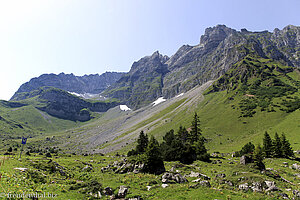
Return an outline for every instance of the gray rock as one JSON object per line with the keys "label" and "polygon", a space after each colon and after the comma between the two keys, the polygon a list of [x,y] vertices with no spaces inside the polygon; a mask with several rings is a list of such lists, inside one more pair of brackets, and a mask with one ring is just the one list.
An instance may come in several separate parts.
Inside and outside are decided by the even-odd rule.
{"label": "gray rock", "polygon": [[174,183],[174,182],[178,183],[182,183],[187,182],[187,179],[182,176],[182,175],[178,173],[174,174],[169,172],[166,172],[166,173],[162,175],[162,183]]}
{"label": "gray rock", "polygon": [[240,190],[247,191],[249,190],[249,186],[248,183],[243,183],[245,184],[240,184],[239,187]]}
{"label": "gray rock", "polygon": [[198,177],[199,177],[205,180],[209,180],[212,179],[208,176],[204,174],[202,174],[200,173]]}
{"label": "gray rock", "polygon": [[198,178],[200,179],[196,179],[191,182],[199,182],[203,179]]}
{"label": "gray rock", "polygon": [[124,186],[120,186],[118,193],[118,197],[121,198],[125,198],[126,194],[127,196],[128,191],[128,187]]}
{"label": "gray rock", "polygon": [[191,172],[189,176],[190,177],[199,177],[200,175],[200,173],[192,171]]}
{"label": "gray rock", "polygon": [[225,181],[226,184],[232,187],[233,186],[235,185],[230,181]]}
{"label": "gray rock", "polygon": [[296,174],[293,175],[297,177],[300,178],[300,173],[296,173]]}
{"label": "gray rock", "polygon": [[222,173],[221,174],[217,174],[216,177],[217,178],[225,178],[226,176],[226,174]]}
{"label": "gray rock", "polygon": [[273,181],[265,181],[266,187],[269,188],[275,186],[275,182]]}
{"label": "gray rock", "polygon": [[263,190],[263,184],[259,182],[253,182],[252,185],[251,189],[255,192],[262,192]]}
{"label": "gray rock", "polygon": [[245,155],[243,155],[240,159],[240,164],[245,165],[253,162],[253,160],[249,157]]}
{"label": "gray rock", "polygon": [[168,184],[163,184],[161,185],[163,189],[164,188],[165,188],[169,186]]}
{"label": "gray rock", "polygon": [[93,94],[98,94],[105,90],[108,86],[113,84],[121,78],[125,74],[118,72],[107,72],[100,75],[96,74],[94,75],[76,76],[72,74],[67,74],[61,73],[57,75],[55,74],[44,74],[36,78],[32,78],[29,82],[22,84],[18,90],[11,99],[14,100],[21,100],[25,97],[19,93],[30,92],[44,86],[49,86],[53,87],[67,91],[74,92],[80,94],[90,93]]}
{"label": "gray rock", "polygon": [[285,193],[278,193],[278,195],[282,197],[284,199],[289,199],[288,195]]}
{"label": "gray rock", "polygon": [[300,191],[296,190],[293,190],[293,193],[296,198],[300,198]]}
{"label": "gray rock", "polygon": [[201,187],[199,186],[206,187],[211,187],[210,182],[206,180],[197,179],[191,182],[198,182],[196,184],[188,186],[190,187],[188,188],[193,188],[193,189]]}
{"label": "gray rock", "polygon": [[296,163],[295,163],[290,167],[295,170],[300,170],[300,165],[299,165]]}
{"label": "gray rock", "polygon": [[107,186],[104,190],[104,194],[107,195],[112,195],[113,193],[113,192],[112,188],[108,187]]}
{"label": "gray rock", "polygon": [[273,191],[281,191],[278,187],[274,186],[269,187],[266,191],[266,192]]}
{"label": "gray rock", "polygon": [[89,172],[93,170],[93,168],[91,166],[87,165],[82,169],[82,172]]}
{"label": "gray rock", "polygon": [[288,166],[288,162],[283,162],[283,166],[284,165]]}
{"label": "gray rock", "polygon": [[222,161],[220,160],[214,160],[213,159],[212,164],[222,164]]}
{"label": "gray rock", "polygon": [[211,187],[210,182],[206,180],[202,180],[204,181],[200,181],[199,184],[202,186],[207,187]]}

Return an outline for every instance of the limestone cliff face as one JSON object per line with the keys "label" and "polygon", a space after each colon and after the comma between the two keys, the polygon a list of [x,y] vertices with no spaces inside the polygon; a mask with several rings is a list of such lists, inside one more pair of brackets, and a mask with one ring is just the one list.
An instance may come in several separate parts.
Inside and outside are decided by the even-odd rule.
{"label": "limestone cliff face", "polygon": [[100,93],[121,78],[124,73],[114,72],[107,72],[102,75],[96,74],[80,76],[76,76],[72,74],[67,74],[61,73],[57,75],[55,74],[44,74],[36,78],[32,78],[30,81],[23,84],[21,86],[11,99],[12,100],[20,100],[24,99],[24,93],[30,92],[44,86],[49,86],[61,89],[66,91],[79,93],[91,93],[96,94]]}
{"label": "limestone cliff face", "polygon": [[272,32],[265,31],[257,32],[253,32],[243,29],[239,31],[229,28],[224,25],[217,25],[217,26],[206,29],[204,35],[201,36],[199,44],[194,46],[184,45],[171,57],[161,55],[158,51],[149,56],[143,57],[138,61],[133,63],[129,72],[124,74],[120,73],[107,73],[100,75],[88,75],[81,77],[77,77],[72,74],[45,75],[32,79],[27,83],[23,84],[12,98],[12,100],[18,100],[30,98],[28,91],[32,91],[42,86],[50,86],[71,92],[82,93],[86,92],[93,93],[101,93],[105,96],[111,98],[117,98],[120,102],[128,105],[132,108],[138,108],[148,104],[161,96],[169,98],[186,91],[209,80],[216,79],[223,75],[237,63],[249,55],[253,57],[266,58],[273,60],[292,67],[300,68],[300,27],[289,25],[282,30],[276,29]]}
{"label": "limestone cliff face", "polygon": [[122,102],[129,105],[134,108],[144,105],[161,96],[162,95],[163,81],[165,74],[169,72],[166,62],[169,59],[169,57],[161,55],[158,51],[149,56],[142,58],[138,61],[133,63],[131,70],[118,81],[106,90],[103,94],[107,96],[119,99]]}
{"label": "limestone cliff face", "polygon": [[237,31],[223,25],[219,25],[212,28],[207,28],[204,35],[201,36],[199,45],[193,46],[184,45],[168,60],[167,64],[170,72],[165,76],[164,81],[163,96],[167,97],[171,97],[179,93],[184,92],[199,84],[201,84],[209,80],[218,78],[239,61],[245,58],[246,55],[252,54],[264,58],[270,58],[288,65],[300,68],[300,50],[299,46],[300,42],[300,27],[292,26],[286,26],[283,30],[275,29],[273,33],[267,31],[257,32],[251,32],[244,29]]}
{"label": "limestone cliff face", "polygon": [[39,91],[34,93],[38,95],[37,101],[41,102],[41,105],[37,108],[46,112],[51,115],[56,117],[70,120],[75,121],[86,121],[91,119],[91,112],[105,112],[109,109],[119,104],[116,102],[111,102],[89,101],[70,94],[62,90],[50,87],[38,88]]}
{"label": "limestone cliff face", "polygon": [[183,45],[174,55],[169,58],[161,55],[157,52],[150,56],[145,57],[133,64],[131,70],[115,84],[103,93],[108,96],[117,98],[135,108],[139,107],[155,100],[157,97],[162,96],[169,98],[186,91],[209,80],[216,79],[222,75],[236,63],[244,58],[249,54],[263,58],[269,58],[287,65],[300,68],[300,27],[293,26],[289,25],[282,30],[276,29],[271,33],[267,31],[257,32],[252,32],[245,29],[239,31],[229,28],[224,25],[218,25],[211,28],[207,28],[204,35],[201,36],[199,44],[195,46]]}

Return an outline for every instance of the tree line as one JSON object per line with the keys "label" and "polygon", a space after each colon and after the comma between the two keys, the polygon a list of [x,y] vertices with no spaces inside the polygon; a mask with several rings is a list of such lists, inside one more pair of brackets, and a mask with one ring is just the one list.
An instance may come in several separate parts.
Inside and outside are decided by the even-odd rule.
{"label": "tree line", "polygon": [[255,145],[250,142],[249,142],[242,147],[241,151],[237,152],[236,156],[249,155],[252,157],[255,164],[259,169],[263,169],[264,168],[263,159],[266,158],[287,158],[294,157],[294,155],[293,150],[290,143],[287,139],[284,133],[280,136],[276,132],[273,140],[267,132],[267,130],[264,135],[263,141],[263,145],[258,144],[255,148]]}
{"label": "tree line", "polygon": [[180,161],[181,163],[188,164],[192,163],[196,160],[199,160],[209,162],[210,160],[210,156],[207,152],[205,145],[205,139],[202,135],[202,131],[200,127],[200,123],[199,116],[195,113],[192,121],[190,131],[188,131],[184,126],[180,126],[177,132],[172,129],[166,133],[163,137],[162,143],[159,143],[152,135],[149,141],[148,135],[141,131],[138,138],[136,147],[127,153],[128,157],[136,156],[140,156],[143,160],[145,164],[146,172],[152,173],[156,171],[158,167],[163,167],[163,161]]}

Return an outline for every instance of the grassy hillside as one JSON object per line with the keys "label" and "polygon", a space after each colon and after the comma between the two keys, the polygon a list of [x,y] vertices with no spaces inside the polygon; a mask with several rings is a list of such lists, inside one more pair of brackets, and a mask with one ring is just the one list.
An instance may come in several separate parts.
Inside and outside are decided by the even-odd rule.
{"label": "grassy hillside", "polygon": [[[22,106],[14,107],[7,105],[7,102],[3,101],[0,106],[0,128],[1,132],[0,137],[0,149],[4,148],[6,149],[13,144],[19,143],[20,138],[24,137],[33,138],[40,137],[44,138],[48,136],[48,135],[52,135],[59,131],[66,130],[72,128],[82,126],[88,122],[83,122],[66,120],[54,117],[38,109],[33,105],[22,104]],[[97,118],[99,114],[93,115]]]}
{"label": "grassy hillside", "polygon": [[[177,162],[165,162],[166,170],[170,171],[173,166],[177,171],[186,176],[188,182],[179,184],[179,183],[168,184],[168,188],[163,188],[161,176],[139,173],[138,174],[132,173],[118,174],[110,171],[102,173],[101,168],[121,159],[119,156],[104,156],[94,155],[88,156],[51,154],[56,157],[49,158],[34,153],[30,156],[24,154],[22,160],[15,158],[0,157],[1,161],[0,173],[2,174],[1,185],[1,191],[5,193],[19,194],[26,193],[51,194],[56,195],[56,199],[98,199],[93,196],[100,192],[103,199],[111,199],[110,195],[105,195],[103,191],[105,187],[111,187],[114,196],[118,194],[119,187],[123,185],[129,188],[126,198],[159,199],[240,199],[280,199],[280,191],[276,192],[247,192],[238,189],[240,184],[258,182],[263,182],[264,180],[275,181],[277,187],[282,189],[286,188],[290,188],[291,190],[282,192],[292,197],[292,190],[297,189],[297,186],[279,180],[267,174],[262,174],[258,171],[248,166],[239,164],[238,158],[232,158],[228,157],[211,159],[219,163],[217,164],[198,161],[191,165],[184,165]],[[295,170],[282,166],[283,161],[292,166],[293,161],[285,159],[273,159],[266,161],[266,166],[274,168],[278,172],[286,179],[295,183],[300,179],[294,176]],[[197,177],[189,177],[190,171],[201,173],[210,177],[210,187],[201,186],[196,183],[192,182]],[[225,179],[216,177],[220,173],[225,175]],[[26,168],[24,173],[14,167],[22,168]],[[226,184],[223,180],[229,181],[232,185]],[[88,170],[83,170],[87,166],[91,168]],[[151,186],[149,191],[146,186]]]}
{"label": "grassy hillside", "polygon": [[[238,150],[246,143],[250,141],[254,143],[261,143],[262,135],[266,130],[273,136],[277,131],[280,135],[283,131],[292,141],[292,145],[294,149],[300,149],[300,139],[298,136],[300,128],[300,105],[299,101],[300,97],[300,80],[299,71],[290,67],[284,66],[269,59],[255,58],[248,57],[235,65],[234,68],[219,79],[206,91],[203,101],[190,105],[176,114],[172,113],[164,115],[164,119],[168,119],[168,122],[148,132],[161,138],[169,129],[178,129],[180,124],[188,128],[194,112],[199,114],[204,136],[208,139],[207,145],[211,152],[216,151],[228,152]],[[175,109],[171,106],[165,110],[171,109]]]}

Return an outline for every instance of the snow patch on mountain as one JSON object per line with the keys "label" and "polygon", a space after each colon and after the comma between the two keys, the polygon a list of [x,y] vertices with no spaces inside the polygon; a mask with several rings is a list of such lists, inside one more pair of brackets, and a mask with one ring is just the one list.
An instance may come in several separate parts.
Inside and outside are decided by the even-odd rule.
{"label": "snow patch on mountain", "polygon": [[161,97],[159,98],[151,104],[153,104],[153,106],[158,105],[158,104],[163,102],[167,100],[163,98],[165,97]]}
{"label": "snow patch on mountain", "polygon": [[120,106],[120,110],[125,111],[130,111],[131,109],[126,105],[120,105],[119,108]]}
{"label": "snow patch on mountain", "polygon": [[179,97],[184,95],[184,93],[182,93],[178,95],[175,97]]}

